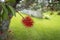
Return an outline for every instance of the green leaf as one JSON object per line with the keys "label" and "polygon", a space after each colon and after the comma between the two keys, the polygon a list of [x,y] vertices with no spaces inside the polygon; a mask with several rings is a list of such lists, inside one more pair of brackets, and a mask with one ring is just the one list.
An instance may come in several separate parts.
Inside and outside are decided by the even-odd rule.
{"label": "green leaf", "polygon": [[3,9],[3,12],[4,10],[7,15],[8,13],[8,11],[5,4],[2,3],[1,5]]}
{"label": "green leaf", "polygon": [[8,9],[6,8],[6,4],[2,3],[1,2],[2,10],[3,10],[2,15],[2,20],[7,20],[8,18]]}
{"label": "green leaf", "polygon": [[16,2],[16,0],[5,0],[11,3]]}
{"label": "green leaf", "polygon": [[6,5],[7,8],[9,12],[13,14],[15,17],[16,15],[16,11],[12,6],[8,5]]}
{"label": "green leaf", "polygon": [[8,13],[7,15],[3,9],[2,18],[2,20],[8,20],[9,18],[8,17]]}

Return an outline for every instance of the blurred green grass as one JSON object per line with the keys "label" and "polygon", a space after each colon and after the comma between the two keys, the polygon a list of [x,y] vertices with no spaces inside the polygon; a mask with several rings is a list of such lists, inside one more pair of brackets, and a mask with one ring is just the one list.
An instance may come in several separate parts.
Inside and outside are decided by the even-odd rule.
{"label": "blurred green grass", "polygon": [[[22,23],[22,21],[21,23],[22,17],[18,14],[16,12],[16,17],[13,16],[12,20],[11,18],[10,28],[13,32],[13,40],[60,40],[60,16],[56,15],[56,11],[55,14],[50,16],[50,19],[41,19],[32,17],[32,18],[34,21],[34,25],[30,28],[25,27]],[[28,15],[22,14],[24,17]],[[48,11],[47,13],[49,13]]]}

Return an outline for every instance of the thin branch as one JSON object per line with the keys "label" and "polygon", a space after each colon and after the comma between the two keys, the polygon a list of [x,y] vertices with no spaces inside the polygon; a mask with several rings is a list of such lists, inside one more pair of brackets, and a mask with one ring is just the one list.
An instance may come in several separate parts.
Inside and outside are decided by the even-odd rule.
{"label": "thin branch", "polygon": [[24,17],[19,13],[21,12],[15,11],[21,16],[24,20]]}

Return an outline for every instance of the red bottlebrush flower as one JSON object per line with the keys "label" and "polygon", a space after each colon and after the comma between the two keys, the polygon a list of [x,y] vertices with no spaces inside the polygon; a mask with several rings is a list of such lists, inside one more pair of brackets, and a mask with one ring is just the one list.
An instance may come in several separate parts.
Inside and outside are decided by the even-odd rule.
{"label": "red bottlebrush flower", "polygon": [[0,35],[4,34],[2,33],[4,32],[0,31]]}
{"label": "red bottlebrush flower", "polygon": [[22,20],[22,22],[26,27],[32,27],[33,25],[33,20],[28,16],[26,17]]}

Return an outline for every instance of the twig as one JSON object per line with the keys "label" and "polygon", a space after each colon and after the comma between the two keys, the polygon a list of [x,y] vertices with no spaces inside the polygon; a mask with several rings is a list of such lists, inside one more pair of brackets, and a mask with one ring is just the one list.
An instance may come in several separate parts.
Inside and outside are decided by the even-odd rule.
{"label": "twig", "polygon": [[17,10],[16,12],[24,19],[24,18]]}

